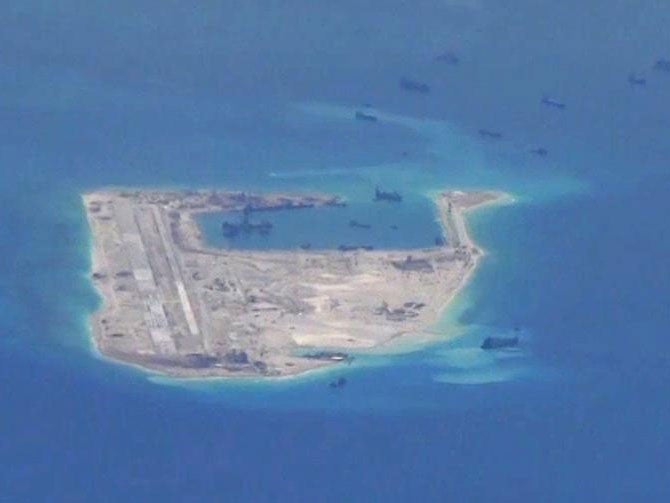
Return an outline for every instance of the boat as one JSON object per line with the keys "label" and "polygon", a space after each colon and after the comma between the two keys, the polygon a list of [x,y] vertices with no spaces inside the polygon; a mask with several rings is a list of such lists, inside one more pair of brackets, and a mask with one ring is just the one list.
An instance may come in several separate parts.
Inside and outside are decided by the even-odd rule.
{"label": "boat", "polygon": [[367,251],[371,251],[375,248],[371,245],[352,245],[342,244],[338,246],[338,250],[342,252],[356,251],[360,250]]}
{"label": "boat", "polygon": [[242,221],[238,223],[228,221],[224,221],[221,226],[223,236],[227,238],[234,238],[241,234],[249,234],[257,232],[261,235],[265,236],[269,234],[273,228],[273,224],[266,220],[256,223],[252,223],[250,220],[250,216],[253,210],[248,204],[243,211]]}
{"label": "boat", "polygon": [[342,377],[341,377],[336,380],[329,383],[330,388],[336,389],[340,389],[346,386],[347,382],[346,378]]}
{"label": "boat", "polygon": [[378,118],[375,116],[371,114],[360,111],[356,111],[355,113],[355,117],[357,120],[369,122],[377,122]]}
{"label": "boat", "polygon": [[400,79],[400,85],[401,89],[408,92],[412,92],[422,94],[427,94],[430,92],[430,88],[427,84],[417,81],[405,78]]}
{"label": "boat", "polygon": [[479,129],[478,133],[479,132],[480,136],[487,138],[494,139],[500,139],[502,138],[502,134],[498,132],[486,129]]}
{"label": "boat", "polygon": [[230,222],[224,221],[221,227],[223,236],[227,238],[233,238],[240,234],[240,228],[239,224],[235,224]]}
{"label": "boat", "polygon": [[480,348],[484,350],[492,350],[509,348],[513,348],[519,346],[519,337],[516,336],[512,337],[498,337],[492,336],[486,338],[481,344]]}
{"label": "boat", "polygon": [[662,58],[656,61],[654,65],[654,69],[658,71],[669,72],[670,74],[670,60]]}
{"label": "boat", "polygon": [[541,103],[544,105],[562,110],[566,108],[566,104],[555,99],[546,96],[542,98]]}
{"label": "boat", "polygon": [[373,200],[376,202],[384,201],[391,202],[402,202],[402,196],[396,191],[383,191],[377,186],[375,189],[375,196]]}
{"label": "boat", "polygon": [[327,351],[318,351],[301,355],[304,358],[318,360],[343,361],[348,361],[353,360],[353,356],[343,352],[335,351]]}
{"label": "boat", "polygon": [[358,222],[358,221],[353,219],[349,221],[349,227],[355,228],[366,229],[370,229],[372,225]]}
{"label": "boat", "polygon": [[460,64],[460,59],[453,51],[447,51],[435,57],[435,61],[445,63],[454,66]]}

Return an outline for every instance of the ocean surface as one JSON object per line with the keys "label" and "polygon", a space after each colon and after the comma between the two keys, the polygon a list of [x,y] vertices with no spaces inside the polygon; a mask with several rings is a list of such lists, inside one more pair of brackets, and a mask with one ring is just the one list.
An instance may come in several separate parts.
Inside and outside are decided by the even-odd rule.
{"label": "ocean surface", "polygon": [[[652,69],[657,58],[670,59],[670,6],[666,0],[509,0],[483,0],[219,2],[29,0],[4,6],[0,27],[0,345],[0,501],[364,501],[669,501],[670,341],[670,227],[670,73]],[[474,211],[468,219],[473,237],[488,253],[473,278],[435,328],[435,342],[358,356],[353,365],[280,381],[188,382],[169,380],[98,358],[89,343],[88,317],[101,302],[89,281],[91,244],[79,193],[106,185],[335,192],[353,201],[367,201],[375,185],[399,190],[411,201],[423,201],[440,188],[488,188],[510,192],[516,202]],[[388,223],[399,222],[393,247],[433,240],[435,222],[429,208],[402,203]],[[519,350],[487,354],[477,349],[484,337],[517,331],[522,340]],[[347,215],[314,229],[314,243],[348,235]],[[429,84],[428,94],[400,90],[402,77]],[[353,113],[365,104],[378,122],[355,121]],[[459,65],[434,60],[445,50],[459,55]],[[361,209],[355,219],[381,222],[387,219]],[[343,375],[349,384],[334,393],[327,382]],[[565,102],[565,109],[540,105],[544,95]],[[406,228],[413,206],[422,217],[417,228]],[[272,243],[290,248],[305,237],[296,235]],[[629,84],[630,73],[646,77],[646,86]],[[499,139],[480,137],[479,128],[502,133]],[[528,151],[546,147],[546,158]]]}

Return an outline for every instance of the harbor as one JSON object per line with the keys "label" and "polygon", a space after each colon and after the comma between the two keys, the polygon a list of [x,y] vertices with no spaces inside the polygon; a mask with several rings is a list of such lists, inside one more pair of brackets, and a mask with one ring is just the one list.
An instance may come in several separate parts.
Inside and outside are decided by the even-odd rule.
{"label": "harbor", "polygon": [[294,250],[298,249],[333,250],[343,247],[371,247],[378,250],[426,248],[434,246],[438,237],[442,243],[443,234],[436,209],[432,201],[425,196],[407,199],[401,204],[374,203],[371,199],[348,201],[346,205],[279,211],[259,211],[249,214],[247,222],[252,226],[243,231],[244,214],[240,211],[230,212],[202,213],[197,216],[197,220],[203,231],[206,242],[212,246],[228,249],[251,250]]}

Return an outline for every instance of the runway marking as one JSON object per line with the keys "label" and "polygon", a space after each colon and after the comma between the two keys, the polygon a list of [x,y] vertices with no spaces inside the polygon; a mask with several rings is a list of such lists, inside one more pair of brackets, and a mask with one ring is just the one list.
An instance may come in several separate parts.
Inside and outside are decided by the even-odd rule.
{"label": "runway marking", "polygon": [[161,217],[159,208],[156,206],[151,206],[153,215],[167,255],[168,263],[173,275],[182,307],[189,330],[193,336],[197,336],[200,332],[198,326],[190,301],[185,288],[180,268],[176,258],[175,252],[171,242],[168,238],[164,223]]}

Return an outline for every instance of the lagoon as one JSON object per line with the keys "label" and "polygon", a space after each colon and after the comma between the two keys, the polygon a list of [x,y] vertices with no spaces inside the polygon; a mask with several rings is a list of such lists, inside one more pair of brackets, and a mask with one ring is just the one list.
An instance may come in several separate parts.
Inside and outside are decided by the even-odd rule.
{"label": "lagoon", "polygon": [[291,250],[307,245],[314,250],[337,249],[340,245],[353,246],[372,246],[376,249],[415,249],[435,246],[436,238],[443,238],[443,233],[433,201],[427,197],[415,197],[399,203],[357,201],[351,202],[345,207],[326,207],[253,213],[251,219],[256,222],[268,221],[273,224],[272,231],[265,236],[259,233],[241,234],[233,238],[226,238],[220,229],[223,221],[240,221],[242,216],[239,212],[202,214],[198,217],[206,242],[213,246],[232,249],[255,250]]}

